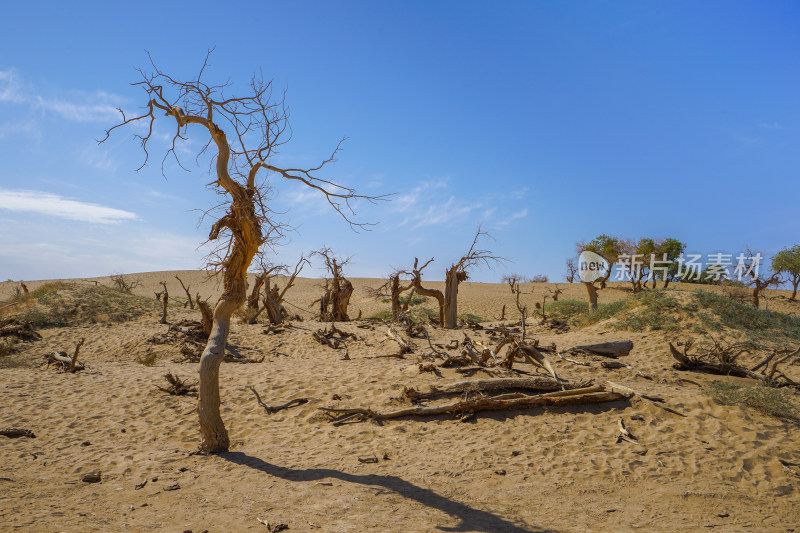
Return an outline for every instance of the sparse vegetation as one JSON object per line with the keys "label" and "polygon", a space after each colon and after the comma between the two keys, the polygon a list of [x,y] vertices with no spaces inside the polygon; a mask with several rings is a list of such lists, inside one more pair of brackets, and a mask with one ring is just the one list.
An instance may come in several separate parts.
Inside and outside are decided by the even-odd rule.
{"label": "sparse vegetation", "polygon": [[703,310],[710,312],[712,316],[717,317],[720,324],[732,329],[747,330],[755,336],[772,335],[778,335],[785,336],[793,340],[800,340],[800,318],[773,311],[758,309],[750,305],[744,304],[719,294],[705,291],[696,291],[691,294],[696,304]]}
{"label": "sparse vegetation", "polygon": [[9,305],[3,309],[3,317],[15,317],[21,321],[30,322],[34,328],[61,327],[84,323],[115,323],[128,321],[153,310],[157,306],[153,300],[144,297],[136,296],[103,286],[87,286],[64,282],[49,282],[32,291],[25,297],[12,299]]}
{"label": "sparse vegetation", "polygon": [[[409,294],[403,295],[399,297],[399,303],[402,305],[406,305],[406,302],[411,307],[426,303],[429,299],[428,297],[416,294],[412,296],[409,292]],[[385,297],[381,299],[381,303],[391,303],[391,297]],[[411,298],[409,303],[409,297]]]}
{"label": "sparse vegetation", "polygon": [[789,389],[772,387],[761,385],[747,385],[722,381],[715,381],[711,383],[709,391],[714,400],[724,405],[744,405],[774,417],[793,419],[797,420],[800,415],[794,395]]}
{"label": "sparse vegetation", "polygon": [[150,367],[154,366],[157,360],[157,356],[155,352],[149,349],[144,353],[140,354],[136,356],[135,361],[143,366]]}

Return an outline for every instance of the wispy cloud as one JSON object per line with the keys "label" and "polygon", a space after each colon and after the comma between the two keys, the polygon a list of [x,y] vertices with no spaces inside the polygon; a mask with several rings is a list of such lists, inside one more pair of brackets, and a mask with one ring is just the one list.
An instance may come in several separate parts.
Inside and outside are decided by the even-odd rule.
{"label": "wispy cloud", "polygon": [[121,106],[121,98],[115,95],[101,91],[79,94],[71,100],[49,97],[38,94],[19,77],[16,69],[0,71],[0,102],[27,105],[32,109],[44,112],[52,112],[68,120],[81,122],[106,121],[119,118],[119,113],[117,108]]}
{"label": "wispy cloud", "polygon": [[14,211],[33,212],[67,219],[100,224],[115,224],[123,221],[136,219],[137,215],[131,212],[91,203],[68,199],[51,193],[33,191],[0,189],[0,208]]}
{"label": "wispy cloud", "polygon": [[499,227],[503,227],[508,225],[512,222],[516,220],[521,219],[526,217],[528,213],[528,209],[526,207],[521,210],[513,213],[506,218],[498,221],[493,221],[492,225]]}

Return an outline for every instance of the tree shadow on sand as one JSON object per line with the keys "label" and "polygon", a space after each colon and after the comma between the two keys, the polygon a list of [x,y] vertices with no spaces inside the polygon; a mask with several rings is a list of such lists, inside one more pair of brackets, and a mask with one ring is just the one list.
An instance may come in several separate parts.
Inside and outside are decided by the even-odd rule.
{"label": "tree shadow on sand", "polygon": [[225,452],[216,455],[236,464],[246,466],[285,480],[299,482],[315,481],[333,478],[346,482],[384,488],[392,491],[405,498],[416,501],[431,508],[437,509],[459,520],[459,524],[453,527],[435,526],[437,530],[457,532],[464,531],[524,533],[543,533],[556,531],[551,529],[529,529],[517,525],[487,511],[480,510],[444,497],[429,489],[420,487],[396,476],[371,474],[357,475],[330,469],[293,469],[274,465],[241,452]]}

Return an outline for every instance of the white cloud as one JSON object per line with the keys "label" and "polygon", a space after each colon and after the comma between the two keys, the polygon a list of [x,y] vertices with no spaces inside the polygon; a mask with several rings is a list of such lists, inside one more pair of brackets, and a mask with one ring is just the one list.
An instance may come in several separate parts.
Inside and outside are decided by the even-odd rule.
{"label": "white cloud", "polygon": [[521,219],[527,216],[528,212],[527,207],[521,210],[511,214],[509,217],[503,220],[493,222],[492,225],[499,227],[507,226],[508,225],[515,220]]}
{"label": "white cloud", "polygon": [[6,71],[0,71],[0,102],[22,103],[24,100],[24,95],[21,84],[14,68]]}
{"label": "white cloud", "polygon": [[115,95],[101,91],[78,95],[75,102],[61,98],[52,98],[36,94],[33,90],[21,81],[15,68],[0,72],[0,102],[5,102],[19,104],[27,104],[32,109],[55,113],[68,120],[81,122],[118,120],[120,115],[117,109],[120,105],[121,98]]}
{"label": "white cloud", "polygon": [[15,211],[33,212],[62,218],[99,224],[115,224],[125,220],[135,220],[138,216],[131,212],[95,204],[68,199],[51,193],[33,191],[0,189],[0,209]]}

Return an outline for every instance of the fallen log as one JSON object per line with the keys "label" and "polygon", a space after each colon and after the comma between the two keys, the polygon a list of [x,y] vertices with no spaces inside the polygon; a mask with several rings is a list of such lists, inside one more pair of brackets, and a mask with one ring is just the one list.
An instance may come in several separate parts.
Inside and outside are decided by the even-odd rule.
{"label": "fallen log", "polygon": [[538,395],[508,398],[488,397],[483,397],[467,400],[460,400],[440,406],[417,406],[383,413],[374,411],[370,408],[337,408],[323,407],[317,408],[332,417],[330,421],[337,425],[352,420],[360,419],[385,420],[409,416],[430,416],[442,414],[517,409],[545,406],[562,406],[615,401],[625,399],[624,395],[617,392],[607,392],[601,387],[596,386],[566,391],[560,391]]}
{"label": "fallen log", "polygon": [[599,355],[614,358],[623,355],[628,355],[633,348],[633,341],[613,341],[609,342],[585,345],[575,346],[566,351],[583,350]]}
{"label": "fallen log", "polygon": [[0,430],[0,436],[4,436],[10,438],[18,438],[22,437],[31,438],[35,438],[35,434],[31,430],[19,428],[5,428]]}
{"label": "fallen log", "polygon": [[523,378],[493,378],[464,381],[441,385],[431,385],[425,392],[412,388],[404,388],[404,396],[413,400],[420,400],[453,394],[458,394],[466,392],[483,392],[505,390],[516,390],[559,391],[563,385],[566,389],[571,390],[588,387],[588,383],[578,384],[568,384],[548,378],[535,376]]}

